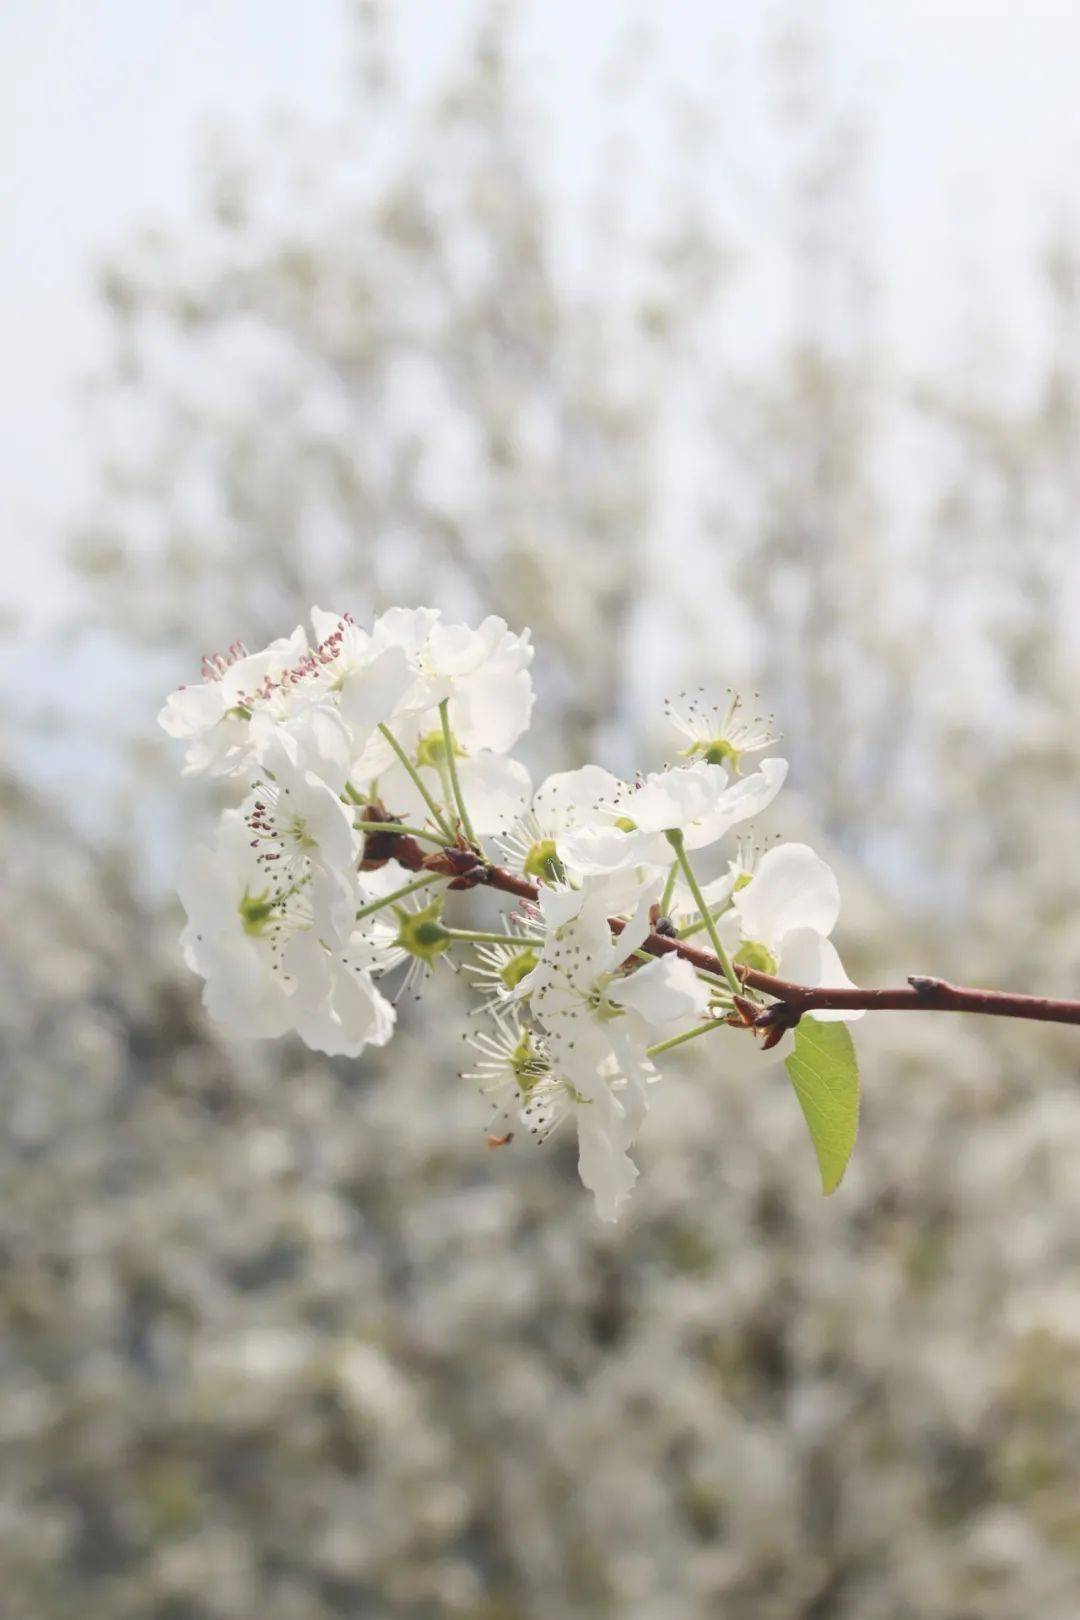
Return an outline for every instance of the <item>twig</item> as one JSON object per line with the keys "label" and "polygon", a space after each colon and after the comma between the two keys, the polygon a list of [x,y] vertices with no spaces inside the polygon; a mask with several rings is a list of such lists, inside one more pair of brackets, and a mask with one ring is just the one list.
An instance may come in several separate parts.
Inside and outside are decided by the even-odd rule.
{"label": "twig", "polygon": [[[812,987],[793,983],[741,965],[735,967],[744,987],[771,996],[774,1001],[745,1017],[745,1025],[767,1031],[776,1039],[805,1013],[820,1009],[838,1010],[962,1012],[1080,1026],[1080,1002],[955,985],[934,976],[910,975],[907,987],[872,989]],[[539,885],[506,869],[483,861],[468,850],[446,849],[427,855],[408,836],[396,839],[380,834],[380,855],[388,842],[401,846],[390,851],[400,863],[413,870],[422,868],[454,878],[448,888],[487,887],[534,902],[539,901]],[[640,947],[654,957],[675,953],[706,973],[722,977],[723,966],[716,956],[681,939],[652,932]],[[621,933],[626,924],[620,918],[611,918],[612,932]]]}

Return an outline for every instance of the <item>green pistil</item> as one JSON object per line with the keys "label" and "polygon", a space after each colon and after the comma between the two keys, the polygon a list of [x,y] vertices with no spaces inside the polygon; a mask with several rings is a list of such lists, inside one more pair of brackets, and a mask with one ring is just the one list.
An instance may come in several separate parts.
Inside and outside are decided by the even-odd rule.
{"label": "green pistil", "polygon": [[259,895],[253,895],[246,889],[237,906],[243,925],[244,931],[254,937],[259,937],[264,933],[266,925],[273,915],[276,908],[268,890]]}
{"label": "green pistil", "polygon": [[587,998],[587,1004],[589,1008],[601,1022],[611,1021],[624,1015],[624,1010],[607,999],[607,987],[613,976],[605,975],[602,981],[596,984]]}
{"label": "green pistil", "polygon": [[711,764],[729,766],[736,774],[739,769],[741,754],[727,739],[721,737],[715,739],[697,742],[684,751],[684,756],[700,758]]}
{"label": "green pistil", "polygon": [[[428,766],[440,771],[445,767],[448,757],[448,751],[444,733],[440,730],[428,733],[419,740],[416,749],[416,761],[419,766]],[[451,748],[455,757],[465,757],[465,752],[454,739]]]}
{"label": "green pistil", "polygon": [[399,924],[399,931],[395,942],[399,947],[417,959],[430,963],[449,948],[453,937],[440,921],[442,901],[438,897],[427,906],[415,912],[411,912],[399,907],[394,908]]}
{"label": "green pistil", "polygon": [[514,989],[539,963],[539,955],[535,950],[528,948],[514,955],[499,972],[499,978],[507,989]]}
{"label": "green pistil", "polygon": [[565,880],[566,875],[564,866],[557,854],[557,848],[555,839],[547,838],[533,843],[526,857],[523,867],[524,874],[548,885],[554,885]]}
{"label": "green pistil", "polygon": [[545,1059],[537,1054],[533,1046],[531,1035],[525,1030],[509,1059],[515,1081],[522,1096],[527,1097],[531,1091],[549,1072],[549,1066]]}
{"label": "green pistil", "polygon": [[292,825],[292,836],[302,849],[315,849],[317,842],[306,830],[305,824],[297,818]]}
{"label": "green pistil", "polygon": [[734,957],[735,962],[750,969],[774,976],[776,975],[778,965],[776,959],[763,943],[748,940],[742,944]]}

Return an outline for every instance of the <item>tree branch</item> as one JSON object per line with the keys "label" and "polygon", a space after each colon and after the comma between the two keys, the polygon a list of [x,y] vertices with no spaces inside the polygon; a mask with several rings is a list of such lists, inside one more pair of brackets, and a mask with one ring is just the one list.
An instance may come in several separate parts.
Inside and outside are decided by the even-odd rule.
{"label": "tree branch", "polygon": [[[736,964],[736,970],[745,988],[773,997],[772,1004],[760,1008],[739,998],[739,1010],[745,1025],[772,1033],[772,1043],[806,1013],[816,1010],[917,1011],[962,1012],[1080,1026],[1080,1002],[954,985],[942,979],[920,975],[909,975],[907,987],[872,989],[814,987],[797,984]],[[451,878],[448,888],[458,890],[484,886],[536,903],[540,897],[538,884],[483,859],[470,850],[457,847],[426,854],[412,837],[380,833],[370,839],[377,860],[393,857],[410,870],[424,869]],[[715,955],[665,933],[651,932],[640,948],[654,956],[675,953],[703,971],[721,977],[724,969]],[[625,925],[621,919],[611,918],[612,931],[621,933]]]}
{"label": "tree branch", "polygon": [[861,989],[800,986],[755,970],[743,970],[743,984],[772,996],[796,1015],[817,1009],[850,1010],[900,1010],[962,1012],[1049,1022],[1080,1024],[1080,1002],[954,985],[943,979],[920,975],[909,975],[906,988]]}

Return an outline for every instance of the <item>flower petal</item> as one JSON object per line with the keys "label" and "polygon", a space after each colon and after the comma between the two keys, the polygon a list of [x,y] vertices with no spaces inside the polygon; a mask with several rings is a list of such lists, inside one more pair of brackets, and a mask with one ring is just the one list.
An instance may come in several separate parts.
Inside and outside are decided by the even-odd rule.
{"label": "flower petal", "polygon": [[492,835],[508,830],[524,813],[531,794],[531,782],[527,768],[513,758],[485,750],[458,762],[458,776],[462,792],[474,829],[479,836]]}
{"label": "flower petal", "polygon": [[[790,930],[785,937],[779,959],[779,977],[812,987],[854,988],[831,941],[809,927]],[[822,1021],[854,1021],[864,1016],[864,1010],[820,1009],[809,1015]]]}
{"label": "flower petal", "polygon": [[652,1028],[700,1016],[707,1006],[709,998],[707,986],[697,977],[690,963],[674,955],[668,955],[648,963],[611,986],[608,993],[609,1000],[636,1013]]}
{"label": "flower petal", "polygon": [[[780,759],[765,759],[751,776],[736,779],[719,794],[712,810],[706,813],[696,825],[687,829],[686,843],[689,849],[701,848],[719,839],[734,826],[763,812],[777,795],[786,778],[788,770],[787,761]],[[706,766],[711,771],[720,770],[718,766]]]}
{"label": "flower petal", "polygon": [[599,766],[589,764],[575,770],[555,773],[546,778],[536,792],[533,802],[533,813],[544,834],[555,835],[588,823],[600,801],[608,799],[618,792],[620,785],[617,778]]}
{"label": "flower petal", "polygon": [[793,929],[809,928],[826,937],[838,918],[840,901],[836,879],[828,865],[805,844],[783,844],[769,851],[763,858],[751,882],[735,894],[734,905],[742,921],[742,931],[745,938],[760,942],[778,955],[786,934]]}

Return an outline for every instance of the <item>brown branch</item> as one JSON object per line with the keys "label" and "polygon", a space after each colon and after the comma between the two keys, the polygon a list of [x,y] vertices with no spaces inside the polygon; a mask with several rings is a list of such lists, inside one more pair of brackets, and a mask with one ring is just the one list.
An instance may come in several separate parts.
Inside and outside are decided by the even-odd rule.
{"label": "brown branch", "polygon": [[[1047,1022],[1080,1025],[1080,1002],[954,985],[937,977],[909,975],[907,987],[872,989],[809,987],[740,966],[736,967],[746,988],[773,997],[771,1004],[760,1008],[740,998],[739,1011],[744,1025],[766,1031],[766,1045],[774,1044],[784,1030],[797,1024],[804,1013],[816,1010],[917,1011],[963,1012]],[[445,874],[452,879],[448,887],[455,890],[484,886],[536,903],[540,886],[463,848],[443,849],[426,855],[417,842],[406,836],[375,834],[368,838],[364,853],[376,865],[392,856],[411,870],[424,869]],[[654,931],[648,935],[641,948],[656,957],[674,952],[705,972],[722,977],[722,966],[714,955],[672,935]],[[612,931],[620,934],[625,926],[623,919],[611,918]]]}
{"label": "brown branch", "polygon": [[937,977],[910,975],[907,988],[860,989],[801,986],[755,970],[742,970],[743,984],[770,995],[796,1015],[817,1009],[852,1010],[900,1010],[963,1012],[1057,1023],[1080,1024],[1080,1002],[954,985]]}

